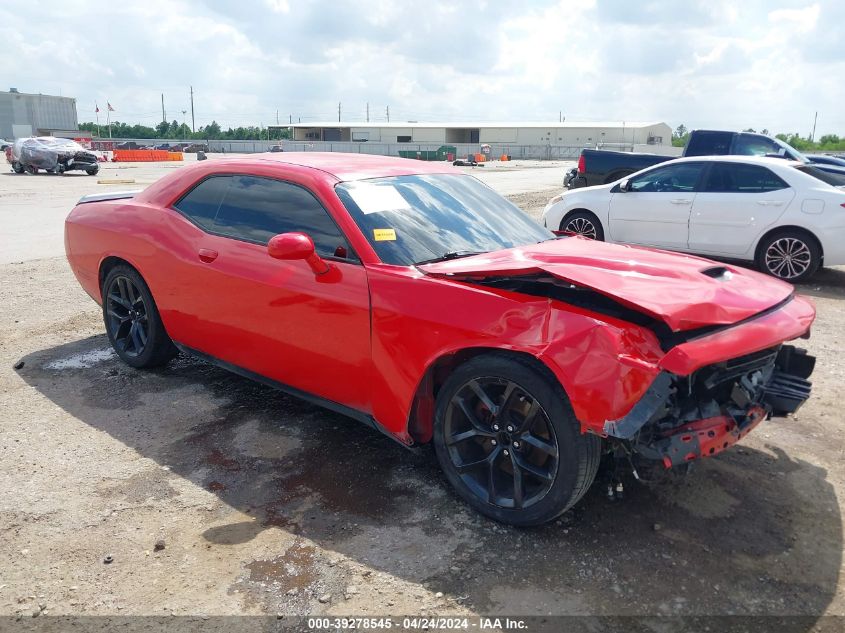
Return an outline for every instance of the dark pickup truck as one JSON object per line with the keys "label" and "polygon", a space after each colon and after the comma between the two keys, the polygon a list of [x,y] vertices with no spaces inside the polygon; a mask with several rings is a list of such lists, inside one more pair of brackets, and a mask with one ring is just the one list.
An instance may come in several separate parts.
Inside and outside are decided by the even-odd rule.
{"label": "dark pickup truck", "polygon": [[[682,153],[683,157],[718,155],[745,155],[774,156],[806,163],[817,163],[813,157],[807,157],[779,139],[756,133],[706,130],[695,130],[690,133],[689,139]],[[642,169],[679,157],[653,154],[584,149],[580,155],[577,168],[569,171],[564,180],[564,185],[567,189],[605,184],[613,182]],[[819,168],[844,173],[843,168],[825,164],[818,160]]]}

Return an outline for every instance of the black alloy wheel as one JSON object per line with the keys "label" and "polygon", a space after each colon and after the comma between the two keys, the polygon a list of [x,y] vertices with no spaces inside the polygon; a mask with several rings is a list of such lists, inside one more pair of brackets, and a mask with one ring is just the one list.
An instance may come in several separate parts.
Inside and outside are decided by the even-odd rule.
{"label": "black alloy wheel", "polygon": [[136,368],[147,368],[160,366],[166,363],[177,354],[177,349],[167,334],[150,291],[143,279],[135,270],[127,266],[121,265],[111,269],[103,283],[103,316],[109,340],[119,357],[127,364]]}
{"label": "black alloy wheel", "polygon": [[555,432],[547,414],[537,400],[514,382],[499,377],[480,377],[467,382],[455,393],[446,409],[444,424],[445,440],[451,461],[464,484],[477,496],[490,504],[506,508],[523,509],[534,505],[548,493],[556,477],[559,452]]}
{"label": "black alloy wheel", "polygon": [[139,290],[128,277],[115,276],[110,284],[106,297],[107,306],[106,311],[110,337],[114,342],[116,349],[129,357],[137,357],[143,354],[149,338],[149,325],[147,313],[147,307]]}
{"label": "black alloy wheel", "polygon": [[472,507],[495,520],[518,526],[538,525],[552,520],[575,504],[585,493],[594,480],[600,457],[601,441],[597,436],[583,433],[562,387],[554,376],[539,360],[508,352],[491,352],[477,355],[454,369],[437,393],[433,440],[437,457],[445,476],[457,493]]}

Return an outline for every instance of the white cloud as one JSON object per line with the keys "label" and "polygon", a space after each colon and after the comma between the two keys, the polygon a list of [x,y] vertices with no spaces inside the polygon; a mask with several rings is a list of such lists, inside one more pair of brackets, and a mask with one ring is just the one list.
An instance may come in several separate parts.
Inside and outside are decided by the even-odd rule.
{"label": "white cloud", "polygon": [[161,118],[160,94],[164,93],[169,119],[180,118],[193,84],[198,125],[214,119],[226,126],[267,123],[279,118],[336,120],[339,100],[346,118],[363,119],[368,101],[372,120],[382,119],[389,104],[392,120],[475,119],[556,120],[560,111],[569,119],[664,120],[673,126],[771,129],[807,133],[816,109],[821,132],[845,133],[845,110],[841,106],[845,61],[841,53],[845,12],[838,0],[750,0],[646,1],[636,4],[619,0],[539,1],[520,6],[484,1],[412,3],[399,0],[309,0],[230,3],[211,0],[148,0],[144,3],[55,5],[47,15],[30,2],[0,5],[0,35],[6,54],[0,57],[0,77],[19,90],[77,96],[81,120],[93,118],[93,101],[117,103],[119,119],[153,125]]}

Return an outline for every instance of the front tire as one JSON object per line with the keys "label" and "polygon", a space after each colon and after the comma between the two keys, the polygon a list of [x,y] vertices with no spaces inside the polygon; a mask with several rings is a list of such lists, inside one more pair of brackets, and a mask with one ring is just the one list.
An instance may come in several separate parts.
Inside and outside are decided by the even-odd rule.
{"label": "front tire", "polygon": [[99,170],[99,165],[94,165],[93,167],[86,169],[86,173],[89,175],[93,176],[98,174]]}
{"label": "front tire", "polygon": [[565,216],[561,222],[560,227],[561,231],[599,241],[604,241],[604,235],[601,223],[593,213],[588,211],[576,211]]}
{"label": "front tire", "polygon": [[768,274],[791,283],[801,283],[813,275],[821,265],[821,250],[816,239],[803,231],[793,230],[785,230],[769,236],[762,241],[758,247],[756,262],[759,269]]}
{"label": "front tire", "polygon": [[573,506],[583,495],[594,480],[600,457],[600,439],[593,435],[583,434],[563,390],[553,377],[529,361],[516,356],[493,353],[475,357],[456,369],[437,394],[434,434],[435,451],[444,474],[460,496],[479,512],[498,521],[519,526],[539,525],[552,520]]}
{"label": "front tire", "polygon": [[120,265],[111,269],[104,280],[102,288],[104,322],[110,343],[121,360],[132,367],[139,368],[150,368],[164,365],[177,354],[177,350],[166,332],[155,303],[147,285],[138,272],[126,265]]}
{"label": "front tire", "polygon": [[25,170],[24,166],[19,162],[15,160],[12,164],[12,169],[14,173],[19,174],[23,174]]}

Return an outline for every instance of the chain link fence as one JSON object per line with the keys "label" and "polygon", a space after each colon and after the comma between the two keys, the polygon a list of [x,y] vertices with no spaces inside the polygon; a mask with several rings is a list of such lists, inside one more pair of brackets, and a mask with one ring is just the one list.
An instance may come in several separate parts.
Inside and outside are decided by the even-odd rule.
{"label": "chain link fence", "polygon": [[[238,153],[254,153],[269,152],[273,146],[280,146],[286,151],[342,152],[392,156],[399,156],[399,152],[432,152],[445,145],[456,148],[456,158],[462,158],[479,153],[481,145],[477,143],[465,144],[423,143],[342,142],[310,142],[282,140],[271,141],[259,140],[211,140],[199,141],[195,140],[190,143],[206,144],[211,152]],[[652,152],[657,151],[670,155],[681,152],[673,152],[676,148],[664,146],[609,144],[599,146],[591,145],[523,145],[491,143],[490,159],[497,160],[505,154],[512,160],[522,159],[539,160],[577,160],[584,147],[620,151],[641,151]],[[143,146],[165,143],[173,144],[185,141],[161,139],[110,139],[113,144],[134,141]]]}

